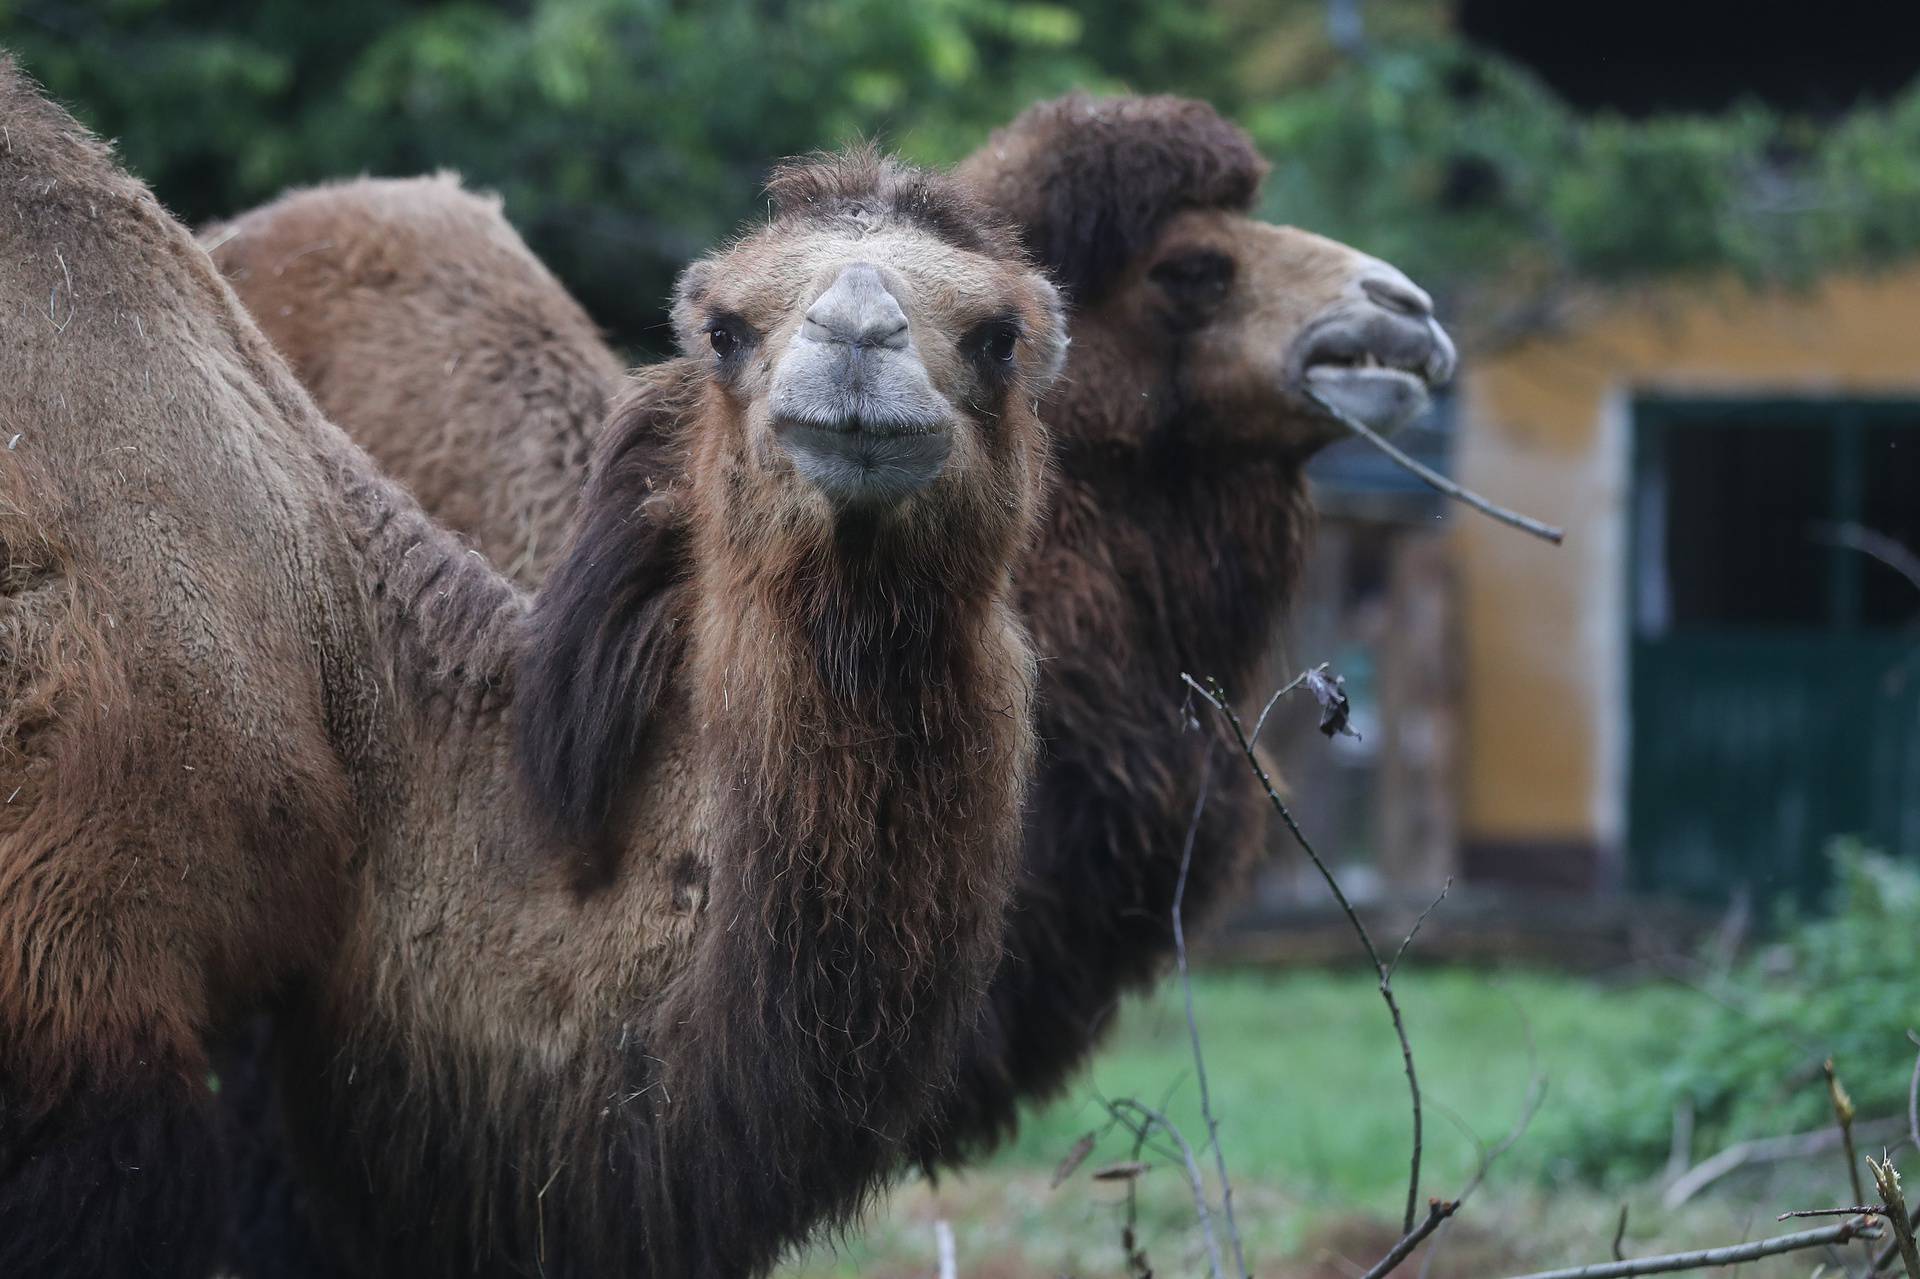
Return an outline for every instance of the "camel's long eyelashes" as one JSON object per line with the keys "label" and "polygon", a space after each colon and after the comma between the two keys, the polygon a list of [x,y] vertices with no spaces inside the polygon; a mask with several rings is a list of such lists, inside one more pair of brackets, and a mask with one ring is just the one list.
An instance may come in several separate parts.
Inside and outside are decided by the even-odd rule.
{"label": "camel's long eyelashes", "polygon": [[1164,294],[1169,315],[1176,328],[1195,328],[1218,310],[1227,297],[1236,275],[1236,264],[1231,257],[1212,248],[1174,253],[1155,264],[1149,271],[1149,278]]}
{"label": "camel's long eyelashes", "polygon": [[1011,377],[1019,342],[1024,328],[1016,317],[1004,314],[978,324],[966,336],[964,348],[980,373],[990,381],[1001,382]]}
{"label": "camel's long eyelashes", "polygon": [[708,321],[706,328],[707,341],[724,371],[737,364],[739,357],[758,339],[755,331],[738,314],[724,313],[715,316]]}

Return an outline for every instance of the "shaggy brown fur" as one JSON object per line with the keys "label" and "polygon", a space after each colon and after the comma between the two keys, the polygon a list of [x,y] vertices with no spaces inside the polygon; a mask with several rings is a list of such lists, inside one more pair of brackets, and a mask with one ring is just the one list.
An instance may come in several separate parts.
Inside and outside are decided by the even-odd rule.
{"label": "shaggy brown fur", "polygon": [[[0,406],[21,437],[6,458],[8,764],[0,910],[0,1271],[203,1273],[215,1205],[159,1199],[192,1179],[174,1117],[204,1114],[200,1069],[208,1031],[281,988],[294,1135],[356,1274],[751,1274],[817,1223],[842,1219],[892,1166],[938,1092],[995,963],[1025,776],[1030,660],[1011,602],[1010,566],[1036,511],[1044,441],[1029,406],[1058,366],[1053,293],[957,191],[864,155],[802,167],[774,188],[811,194],[691,275],[681,301],[689,352],[722,314],[751,330],[766,360],[690,356],[645,379],[609,431],[594,493],[625,516],[585,522],[555,574],[558,584],[685,543],[685,570],[651,578],[671,604],[652,610],[576,587],[531,602],[429,519],[314,410],[192,243],[78,126],[0,64],[1,340],[19,370]],[[906,281],[918,358],[953,405],[951,456],[925,487],[886,506],[839,507],[797,474],[766,412],[768,381],[809,300],[857,258]],[[604,773],[632,732],[554,731],[548,719],[605,715],[657,724],[605,818],[550,812],[547,782],[517,777],[512,743],[564,742],[581,770]],[[539,660],[585,633],[661,655],[685,645],[676,676],[596,688]],[[636,435],[685,451],[687,478],[665,494],[620,479]],[[555,827],[618,852],[583,887]],[[972,340],[978,323],[1018,323],[1022,339],[1003,361]],[[101,1139],[132,1108],[146,1146]],[[132,1148],[152,1157],[136,1176],[112,1161]],[[605,702],[660,691],[665,707]]]}
{"label": "shaggy brown fur", "polygon": [[[1040,772],[1030,799],[1020,884],[988,1016],[972,1040],[947,1120],[920,1133],[916,1149],[925,1161],[960,1159],[1010,1132],[1021,1100],[1056,1090],[1096,1042],[1121,994],[1153,980],[1171,953],[1169,914],[1179,853],[1204,764],[1206,735],[1184,730],[1180,672],[1216,675],[1244,697],[1261,688],[1260,655],[1271,642],[1312,522],[1302,467],[1338,430],[1299,396],[1300,379],[1314,361],[1374,354],[1443,381],[1452,359],[1411,285],[1385,264],[1306,232],[1264,225],[1245,216],[1265,168],[1246,136],[1203,104],[1173,98],[1067,99],[1034,107],[962,166],[963,180],[1020,220],[1022,236],[1077,295],[1070,366],[1044,410],[1054,428],[1057,488],[1018,586],[1041,653]],[[1263,812],[1232,759],[1221,753],[1186,900],[1190,923],[1208,913],[1263,841]],[[351,204],[378,194],[352,185],[330,189],[348,226]],[[391,426],[378,423],[362,437],[377,454]],[[671,465],[673,459],[650,453],[637,466]]]}
{"label": "shaggy brown fur", "polygon": [[498,199],[465,193],[451,175],[408,180],[363,180],[299,191],[201,236],[220,268],[329,418],[360,439],[379,436],[381,465],[407,482],[423,505],[525,586],[536,584],[559,551],[578,501],[592,441],[623,370],[583,312],[505,223]]}
{"label": "shaggy brown fur", "polygon": [[1190,924],[1210,914],[1264,843],[1266,810],[1251,778],[1208,729],[1192,730],[1180,673],[1216,677],[1242,699],[1258,698],[1268,679],[1263,667],[1307,545],[1313,519],[1303,466],[1339,429],[1300,396],[1300,380],[1329,348],[1418,365],[1421,377],[1442,382],[1451,373],[1452,349],[1426,316],[1388,314],[1368,290],[1425,301],[1393,268],[1326,239],[1244,216],[1266,168],[1247,136],[1200,102],[1161,97],[1096,100],[1075,96],[1033,107],[960,166],[958,178],[1020,222],[1023,236],[1073,296],[1071,362],[1043,412],[1054,432],[1057,484],[1036,550],[1019,577],[1021,603],[1044,663],[1036,730],[1042,744],[1004,962],[944,1122],[922,1136],[922,1159],[950,1162],[984,1150],[1013,1131],[1021,1102],[1057,1092],[1098,1041],[1121,995],[1154,982],[1172,955],[1171,909],[1184,837],[1209,767],[1214,780],[1195,844],[1183,911]]}
{"label": "shaggy brown fur", "polygon": [[1250,209],[1268,168],[1245,133],[1203,102],[1166,96],[1100,99],[1078,94],[1033,107],[1012,125],[995,133],[961,170],[982,197],[1018,226],[1023,240],[1080,307],[1096,304],[1126,271],[1154,247],[1169,216],[1183,209],[1217,209],[1243,213]]}

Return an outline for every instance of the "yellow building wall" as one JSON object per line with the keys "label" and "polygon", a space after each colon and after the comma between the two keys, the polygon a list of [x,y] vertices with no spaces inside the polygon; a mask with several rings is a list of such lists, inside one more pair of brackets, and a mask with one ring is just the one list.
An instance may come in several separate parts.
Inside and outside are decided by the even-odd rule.
{"label": "yellow building wall", "polygon": [[1555,548],[1459,508],[1452,518],[1466,655],[1462,835],[1467,844],[1542,848],[1575,845],[1612,857],[1624,838],[1627,689],[1628,503],[1632,397],[1641,394],[1920,396],[1920,264],[1868,279],[1841,278],[1801,292],[1754,293],[1737,286],[1662,290],[1587,304],[1564,332],[1470,361],[1463,379],[1456,471],[1462,481],[1494,500],[1567,527],[1566,544]]}

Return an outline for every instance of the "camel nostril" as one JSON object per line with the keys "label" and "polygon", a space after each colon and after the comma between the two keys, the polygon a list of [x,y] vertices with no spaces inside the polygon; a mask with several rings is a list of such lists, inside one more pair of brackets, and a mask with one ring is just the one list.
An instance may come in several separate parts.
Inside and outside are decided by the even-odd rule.
{"label": "camel nostril", "polygon": [[1432,300],[1425,292],[1402,277],[1388,276],[1370,276],[1360,282],[1361,289],[1374,303],[1388,310],[1414,318],[1430,318],[1433,312]]}
{"label": "camel nostril", "polygon": [[810,340],[903,351],[910,343],[910,328],[905,312],[877,268],[870,264],[858,263],[848,266],[807,311],[802,331]]}

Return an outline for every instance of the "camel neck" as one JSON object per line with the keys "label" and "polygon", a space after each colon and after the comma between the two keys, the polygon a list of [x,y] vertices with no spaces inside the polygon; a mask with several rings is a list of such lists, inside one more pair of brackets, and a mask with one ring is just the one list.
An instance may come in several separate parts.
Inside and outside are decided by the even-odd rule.
{"label": "camel neck", "polygon": [[[1074,620],[1071,632],[1091,626],[1116,631],[1113,650],[1129,655],[1148,685],[1177,700],[1179,673],[1218,677],[1241,695],[1271,646],[1311,531],[1313,515],[1298,461],[1252,449],[1204,454],[1177,444],[1185,433],[1178,429],[1158,434],[1152,444],[1062,450],[1055,469],[1062,477],[1053,521],[1044,535],[1045,554],[1067,557],[1102,587],[1096,596],[1110,603],[1099,615]],[[1061,614],[1075,606],[1073,596],[1051,599],[1032,593],[1026,604],[1041,634],[1060,631]],[[1042,646],[1045,657],[1073,661],[1073,654]]]}

